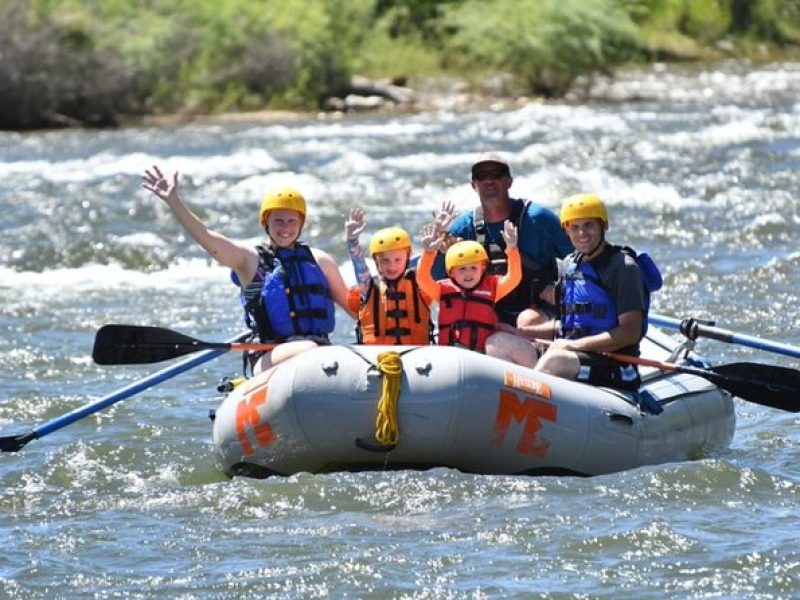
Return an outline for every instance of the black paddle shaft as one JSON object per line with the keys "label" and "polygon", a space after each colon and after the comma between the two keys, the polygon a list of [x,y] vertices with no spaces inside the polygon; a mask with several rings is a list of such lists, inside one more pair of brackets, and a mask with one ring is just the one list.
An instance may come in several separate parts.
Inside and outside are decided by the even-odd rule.
{"label": "black paddle shaft", "polygon": [[160,362],[205,349],[229,349],[231,345],[226,343],[205,342],[169,329],[158,327],[111,324],[101,327],[97,332],[92,353],[93,360],[100,365],[143,364]]}

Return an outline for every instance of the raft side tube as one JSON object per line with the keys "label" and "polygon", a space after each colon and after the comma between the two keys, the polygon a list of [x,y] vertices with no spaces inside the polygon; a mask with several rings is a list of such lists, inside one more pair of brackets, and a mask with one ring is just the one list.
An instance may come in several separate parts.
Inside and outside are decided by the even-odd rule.
{"label": "raft side tube", "polygon": [[[633,394],[567,381],[460,348],[438,347],[327,346],[308,351],[241,385],[221,403],[214,425],[214,440],[222,467],[228,472],[286,474],[307,471],[450,467],[473,473],[604,474],[648,464],[687,459],[729,445],[735,424],[731,396],[700,377],[684,374],[655,375],[647,377],[644,387],[666,409],[659,416],[640,411]],[[373,452],[357,445],[356,440],[375,441],[375,418],[384,378],[377,369],[377,355],[388,350],[401,351],[403,367],[397,407],[400,443],[390,452]]]}

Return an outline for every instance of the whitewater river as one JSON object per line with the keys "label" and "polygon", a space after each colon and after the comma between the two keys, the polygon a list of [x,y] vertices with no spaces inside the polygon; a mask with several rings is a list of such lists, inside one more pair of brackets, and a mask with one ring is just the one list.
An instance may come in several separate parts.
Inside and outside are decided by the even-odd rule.
{"label": "whitewater river", "polygon": [[[210,341],[226,340],[241,330],[237,292],[225,270],[211,263],[185,236],[161,202],[139,188],[141,170],[154,163],[180,172],[185,199],[212,227],[236,238],[257,240],[257,206],[267,186],[295,184],[311,204],[305,239],[333,254],[352,281],[342,236],[344,213],[355,204],[368,209],[369,231],[399,223],[416,233],[442,199],[470,208],[476,199],[468,184],[470,159],[477,151],[507,151],[515,178],[512,191],[557,210],[563,195],[595,190],[611,204],[611,238],[652,253],[665,273],[666,287],[654,297],[654,311],[675,317],[708,316],[727,329],[800,346],[800,184],[800,64],[757,66],[728,65],[713,71],[655,69],[596,84],[593,101],[585,104],[533,104],[512,110],[297,120],[281,124],[186,125],[180,127],[0,134],[0,435],[20,434],[145,376],[165,365],[98,367],[89,358],[98,327],[110,322],[165,326]],[[0,598],[214,598],[267,597],[450,598],[473,597],[787,598],[800,596],[800,417],[736,400],[737,428],[730,450],[692,462],[661,465],[595,478],[476,476],[448,470],[294,476],[267,480],[227,479],[213,462],[209,411],[220,403],[216,382],[240,370],[239,356],[226,355],[33,442],[16,454],[0,454]],[[746,360],[800,368],[797,359],[704,339],[697,349],[716,364]],[[334,341],[351,341],[352,325],[341,313]]]}

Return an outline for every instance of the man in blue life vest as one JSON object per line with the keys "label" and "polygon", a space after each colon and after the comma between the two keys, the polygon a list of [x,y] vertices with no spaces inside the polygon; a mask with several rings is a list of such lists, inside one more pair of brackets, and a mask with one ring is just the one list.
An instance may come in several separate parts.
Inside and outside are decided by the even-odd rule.
{"label": "man in blue life vest", "polygon": [[[565,259],[557,288],[558,320],[525,328],[526,335],[537,338],[556,338],[539,359],[535,370],[586,383],[631,390],[639,387],[641,381],[636,365],[618,362],[599,353],[607,352],[638,356],[640,341],[645,334],[649,301],[649,289],[660,287],[660,273],[646,254],[648,274],[644,272],[633,250],[606,243],[605,234],[609,224],[606,206],[598,196],[591,194],[579,194],[566,199],[562,205],[560,220],[576,251]],[[659,285],[647,285],[650,273],[659,280]]]}
{"label": "man in blue life vest", "polygon": [[[557,277],[557,259],[564,257],[574,250],[553,212],[529,200],[511,198],[509,193],[513,180],[508,163],[496,153],[478,157],[471,169],[471,187],[478,195],[480,202],[478,206],[457,216],[447,228],[448,242],[443,248],[456,239],[477,241],[483,245],[489,257],[489,274],[504,274],[508,268],[502,231],[506,220],[510,220],[517,228],[523,269],[523,279],[515,291],[502,299],[496,308],[500,322],[513,327],[523,327],[548,320],[553,314],[553,284]],[[444,255],[440,254],[433,266],[434,279],[445,279]]]}

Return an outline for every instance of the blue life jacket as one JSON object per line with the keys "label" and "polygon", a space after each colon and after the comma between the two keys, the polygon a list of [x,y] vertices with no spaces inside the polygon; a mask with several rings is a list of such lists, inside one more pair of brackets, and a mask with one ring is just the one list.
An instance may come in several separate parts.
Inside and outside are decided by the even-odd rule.
{"label": "blue life jacket", "polygon": [[[242,290],[242,302],[245,312],[245,322],[254,332],[262,342],[284,341],[292,336],[313,336],[325,338],[333,331],[335,310],[331,297],[330,287],[324,274],[314,258],[309,247],[297,242],[293,249],[283,248],[274,249],[261,245],[257,246],[259,265],[252,283]],[[232,278],[238,285],[238,279],[233,272]]]}
{"label": "blue life jacket", "polygon": [[595,271],[588,262],[579,259],[577,263],[570,263],[563,277],[560,304],[560,327],[559,338],[580,338],[613,329],[618,324],[616,306],[613,300],[604,287]]}
{"label": "blue life jacket", "polygon": [[[615,303],[594,269],[588,262],[578,259],[578,262],[570,262],[564,275],[560,292],[560,301],[561,327],[558,337],[567,338],[579,338],[611,330],[618,325],[618,316]],[[626,253],[635,259],[639,267],[645,291],[642,337],[647,331],[651,291],[656,291],[662,287],[663,280],[658,267],[647,253],[638,254],[629,247],[612,246],[613,250]]]}

